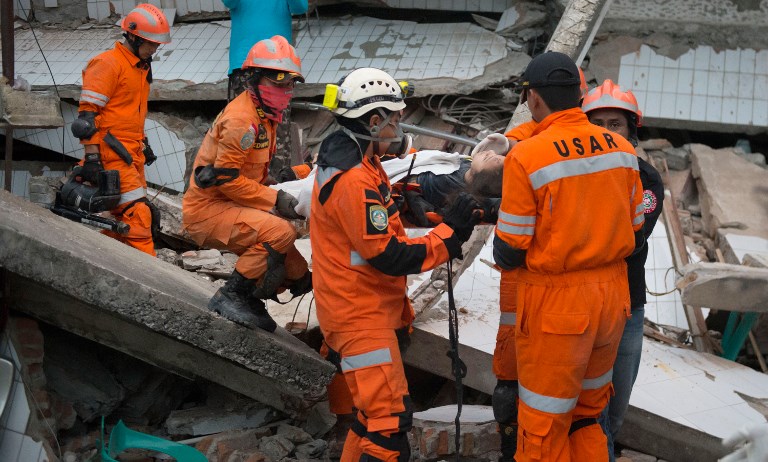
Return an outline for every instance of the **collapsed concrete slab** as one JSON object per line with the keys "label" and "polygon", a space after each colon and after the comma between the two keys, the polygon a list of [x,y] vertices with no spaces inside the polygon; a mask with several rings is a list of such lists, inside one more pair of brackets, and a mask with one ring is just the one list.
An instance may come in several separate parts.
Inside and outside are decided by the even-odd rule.
{"label": "collapsed concrete slab", "polygon": [[[385,20],[367,17],[323,19],[300,31],[296,39],[296,49],[302,60],[302,71],[306,78],[306,84],[296,87],[295,96],[308,97],[324,94],[326,83],[334,83],[357,67],[377,67],[392,73],[397,79],[406,79],[415,84],[418,94],[472,93],[520,74],[530,60],[527,54],[507,50],[506,39],[470,23],[438,24],[421,24],[409,21]],[[153,81],[150,100],[226,100],[230,21],[218,22],[174,25],[171,32],[172,42],[161,47],[153,62]],[[42,53],[30,30],[15,31],[16,51],[16,72],[27,80],[34,89],[47,89],[53,86],[54,77],[62,98],[80,99],[81,71],[91,57],[113,46],[114,42],[120,40],[122,31],[117,27],[82,30],[48,29],[38,37]],[[51,74],[45,65],[44,56],[51,64]]]}
{"label": "collapsed concrete slab", "polygon": [[722,149],[716,150],[701,144],[690,144],[692,172],[697,184],[705,229],[711,238],[716,238],[719,229],[723,229],[736,234],[759,237],[764,239],[768,238],[768,209],[765,205],[768,194],[768,171],[751,163],[736,155],[732,149]]}
{"label": "collapsed concrete slab", "polygon": [[334,373],[333,366],[308,347],[279,328],[275,334],[244,328],[207,311],[205,306],[215,290],[211,283],[84,227],[56,216],[44,209],[3,192],[0,196],[0,264],[12,289],[7,296],[10,306],[56,326],[111,347],[185,377],[200,377],[214,382],[294,416],[301,417],[318,401],[324,399],[325,387]]}
{"label": "collapsed concrete slab", "polygon": [[768,311],[768,269],[753,268],[745,266],[720,263],[697,263],[681,268],[682,278],[678,280],[677,286],[681,291],[683,302],[692,306],[699,306],[730,311],[761,312]]}

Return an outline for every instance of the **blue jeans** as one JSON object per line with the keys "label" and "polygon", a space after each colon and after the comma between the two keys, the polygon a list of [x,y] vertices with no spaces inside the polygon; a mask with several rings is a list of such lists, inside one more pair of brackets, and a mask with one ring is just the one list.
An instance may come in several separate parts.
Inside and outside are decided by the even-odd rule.
{"label": "blue jeans", "polygon": [[613,384],[615,393],[602,413],[598,420],[607,437],[608,443],[609,461],[614,462],[614,440],[617,435],[622,424],[628,407],[632,388],[638,373],[642,349],[644,316],[644,306],[632,308],[631,317],[626,323],[619,346],[616,360],[613,369]]}

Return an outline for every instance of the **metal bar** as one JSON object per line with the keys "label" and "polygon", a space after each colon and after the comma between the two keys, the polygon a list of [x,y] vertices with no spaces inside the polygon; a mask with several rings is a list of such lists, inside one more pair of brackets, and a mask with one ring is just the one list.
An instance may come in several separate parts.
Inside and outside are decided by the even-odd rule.
{"label": "metal bar", "polygon": [[13,127],[9,126],[6,126],[5,131],[5,151],[4,162],[5,166],[4,171],[4,189],[10,193],[12,190],[12,164],[13,142]]}
{"label": "metal bar", "polygon": [[[679,217],[677,213],[676,200],[670,188],[670,183],[668,173],[668,167],[665,160],[656,159],[653,163],[661,173],[665,189],[665,205],[662,210],[663,215],[675,267],[678,270],[690,262]],[[701,308],[684,304],[684,312],[689,325],[693,344],[697,351],[711,353],[713,350]],[[655,164],[660,161],[661,169]]]}
{"label": "metal bar", "polygon": [[2,58],[3,74],[8,80],[9,85],[13,86],[15,73],[14,64],[14,36],[13,31],[14,23],[13,0],[0,0],[0,37],[2,41]]}
{"label": "metal bar", "polygon": [[[458,135],[451,134],[436,130],[404,123],[400,123],[400,125],[404,131],[436,138],[474,147],[480,141]],[[328,110],[326,107],[320,104],[300,101],[294,101],[290,103],[292,107],[296,108],[316,111],[321,110]]]}

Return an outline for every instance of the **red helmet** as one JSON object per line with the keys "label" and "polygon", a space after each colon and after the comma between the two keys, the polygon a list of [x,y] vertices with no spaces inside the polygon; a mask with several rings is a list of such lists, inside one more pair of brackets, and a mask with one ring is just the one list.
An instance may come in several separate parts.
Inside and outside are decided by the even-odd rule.
{"label": "red helmet", "polygon": [[139,5],[128,13],[123,19],[121,23],[122,30],[142,38],[148,41],[161,44],[170,43],[170,26],[162,10],[151,4],[144,3]]}
{"label": "red helmet", "polygon": [[580,79],[580,83],[581,99],[585,98],[588,93],[589,89],[587,85],[586,79],[583,71],[580,67],[579,69]]}
{"label": "red helmet", "polygon": [[620,109],[633,113],[636,117],[636,127],[642,126],[642,113],[639,109],[636,98],[631,91],[622,91],[620,87],[607,78],[602,85],[591,90],[583,100],[582,105],[583,112],[588,113],[597,109],[609,108]]}
{"label": "red helmet", "polygon": [[274,71],[275,79],[279,81],[287,77],[304,82],[304,78],[301,73],[301,62],[293,46],[282,36],[276,35],[271,38],[262,40],[256,43],[250,50],[241,68],[246,69],[253,68]]}

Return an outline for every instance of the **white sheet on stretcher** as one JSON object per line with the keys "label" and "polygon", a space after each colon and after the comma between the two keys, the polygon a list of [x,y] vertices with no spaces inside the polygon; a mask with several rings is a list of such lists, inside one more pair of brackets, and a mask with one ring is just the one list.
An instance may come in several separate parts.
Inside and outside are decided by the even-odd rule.
{"label": "white sheet on stretcher", "polygon": [[[431,172],[438,175],[450,174],[459,169],[461,159],[467,157],[458,153],[450,153],[434,150],[425,150],[417,152],[411,173],[413,175],[425,172]],[[295,211],[308,219],[310,212],[312,191],[317,167],[314,167],[310,174],[304,179],[272,185],[271,188],[288,192],[298,199],[299,204],[295,207]],[[405,158],[390,160],[382,163],[383,167],[389,178],[391,183],[397,182],[407,174],[412,162],[412,155]]]}

